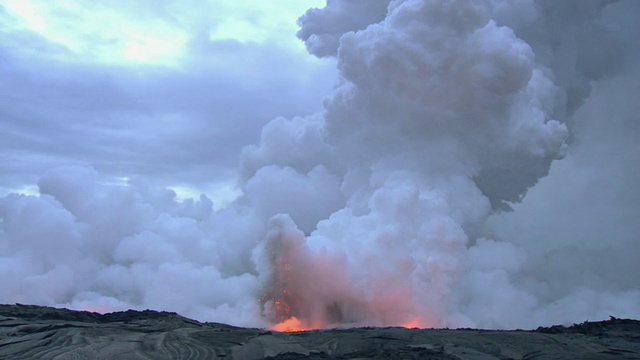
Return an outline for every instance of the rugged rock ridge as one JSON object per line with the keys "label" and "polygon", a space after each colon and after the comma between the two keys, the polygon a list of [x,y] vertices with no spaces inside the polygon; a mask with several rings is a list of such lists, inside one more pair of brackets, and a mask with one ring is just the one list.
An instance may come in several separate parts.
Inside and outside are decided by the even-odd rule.
{"label": "rugged rock ridge", "polygon": [[201,323],[173,313],[148,310],[118,312],[105,314],[37,306],[16,304],[12,305],[0,305],[0,359],[251,359],[485,359],[554,359],[565,358],[588,359],[640,359],[640,321],[612,318],[606,321],[588,322],[570,327],[556,326],[528,331],[512,331],[382,328],[332,329],[295,333],[281,333],[257,329],[242,328],[216,323]]}

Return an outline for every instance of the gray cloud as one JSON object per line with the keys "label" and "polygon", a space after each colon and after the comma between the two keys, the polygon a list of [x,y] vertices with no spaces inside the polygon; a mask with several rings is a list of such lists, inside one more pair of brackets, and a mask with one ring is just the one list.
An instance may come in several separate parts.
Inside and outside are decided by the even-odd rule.
{"label": "gray cloud", "polygon": [[[3,186],[11,188],[23,183],[34,182],[43,171],[56,165],[85,164],[93,166],[106,176],[150,176],[162,183],[177,183],[198,187],[213,181],[229,181],[234,175],[240,148],[258,140],[260,127],[271,118],[315,111],[320,108],[322,95],[330,89],[333,75],[330,66],[296,60],[291,50],[271,44],[245,44],[231,40],[217,41],[201,40],[197,32],[189,43],[185,68],[167,68],[160,66],[132,66],[82,63],[54,58],[57,52],[66,53],[63,48],[24,30],[2,34],[6,45],[1,50],[3,60],[0,108],[2,119]],[[19,42],[28,43],[32,49],[16,48]]]}

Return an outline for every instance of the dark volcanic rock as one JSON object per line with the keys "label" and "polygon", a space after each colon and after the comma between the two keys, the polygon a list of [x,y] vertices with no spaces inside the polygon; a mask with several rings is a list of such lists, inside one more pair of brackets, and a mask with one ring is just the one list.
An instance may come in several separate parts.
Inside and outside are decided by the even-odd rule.
{"label": "dark volcanic rock", "polygon": [[0,305],[0,359],[272,359],[276,360],[307,359],[535,359],[640,359],[640,321],[613,318],[607,321],[589,322],[569,327],[557,326],[529,331],[492,331],[467,329],[459,330],[384,328],[367,328],[320,330],[296,333],[281,333],[256,329],[240,328],[222,324],[197,322],[173,313],[152,311],[129,311],[104,314],[26,305]]}

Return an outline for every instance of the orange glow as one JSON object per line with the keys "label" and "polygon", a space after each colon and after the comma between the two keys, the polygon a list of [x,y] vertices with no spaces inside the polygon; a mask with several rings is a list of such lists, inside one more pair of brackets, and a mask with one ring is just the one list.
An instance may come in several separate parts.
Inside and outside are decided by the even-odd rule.
{"label": "orange glow", "polygon": [[421,319],[418,317],[417,317],[412,320],[401,325],[402,327],[410,329],[415,328],[421,328],[420,323],[421,325]]}
{"label": "orange glow", "polygon": [[300,332],[304,331],[315,330],[313,328],[303,327],[300,320],[294,316],[277,324],[270,328],[270,330],[281,332]]}

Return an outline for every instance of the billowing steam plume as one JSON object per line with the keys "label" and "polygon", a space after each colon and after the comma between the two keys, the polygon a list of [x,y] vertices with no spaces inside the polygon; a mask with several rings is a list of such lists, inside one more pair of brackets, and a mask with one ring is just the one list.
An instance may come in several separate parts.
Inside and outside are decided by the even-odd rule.
{"label": "billowing steam plume", "polygon": [[578,280],[573,284],[553,280],[566,275],[535,269],[560,262],[544,251],[532,252],[515,240],[494,238],[484,224],[494,213],[509,210],[549,171],[553,160],[563,159],[573,141],[572,129],[579,124],[578,111],[590,94],[593,82],[617,75],[636,54],[624,49],[626,38],[602,20],[612,12],[638,11],[637,2],[528,1],[328,1],[325,9],[310,9],[300,20],[300,35],[313,55],[336,57],[341,78],[320,114],[290,119],[276,118],[264,127],[260,143],[246,148],[241,155],[241,197],[223,210],[213,211],[211,199],[176,201],[174,193],[135,181],[125,186],[104,183],[92,168],[58,168],[44,175],[39,183],[40,196],[10,195],[0,199],[0,301],[47,304],[106,311],[130,308],[168,309],[201,319],[244,325],[269,326],[285,322],[299,328],[354,325],[522,327],[608,316],[640,316],[640,291],[634,277],[612,289]]}

